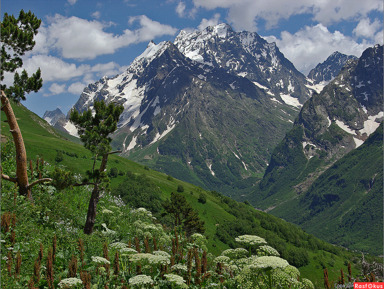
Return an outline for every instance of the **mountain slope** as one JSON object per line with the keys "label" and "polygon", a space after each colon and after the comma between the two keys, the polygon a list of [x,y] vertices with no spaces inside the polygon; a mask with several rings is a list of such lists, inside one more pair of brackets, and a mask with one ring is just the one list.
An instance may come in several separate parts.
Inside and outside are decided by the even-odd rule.
{"label": "mountain slope", "polygon": [[183,31],[176,37],[175,44],[182,53],[191,59],[215,67],[220,67],[232,74],[244,77],[250,80],[260,87],[267,90],[274,97],[287,103],[294,102],[303,104],[309,97],[312,92],[306,87],[307,81],[304,75],[299,72],[289,60],[285,58],[278,48],[275,43],[269,43],[256,33],[249,32],[245,31],[241,32],[236,32],[227,24],[219,24],[219,25],[208,27],[202,31],[197,31],[190,33]]}
{"label": "mountain slope", "polygon": [[352,55],[346,55],[336,51],[325,60],[324,62],[320,63],[308,73],[308,78],[313,81],[314,84],[318,84],[323,82],[327,83],[336,77],[339,73],[348,60],[356,60],[357,58]]}
{"label": "mountain slope", "polygon": [[[199,217],[205,221],[206,235],[208,239],[209,252],[218,253],[232,244],[237,234],[256,234],[265,238],[269,243],[277,248],[293,264],[307,264],[300,268],[303,277],[309,278],[320,287],[322,279],[318,277],[321,269],[321,264],[327,264],[332,279],[336,279],[339,273],[339,268],[348,260],[352,260],[356,255],[343,249],[326,243],[304,232],[296,226],[263,212],[255,210],[251,206],[234,201],[216,192],[205,191],[193,185],[168,177],[164,174],[151,170],[129,160],[116,156],[111,156],[108,165],[108,170],[113,167],[123,172],[132,172],[138,176],[145,174],[161,191],[161,199],[167,199],[173,191],[181,184],[185,190],[183,194],[195,210],[199,211]],[[34,160],[39,156],[44,158],[47,163],[54,164],[57,150],[63,151],[63,159],[59,165],[76,173],[84,173],[92,164],[92,159],[89,152],[80,145],[71,142],[61,137],[44,121],[21,105],[13,105],[24,138],[29,159]],[[77,214],[74,218],[78,221],[83,222],[82,214],[86,212],[88,197],[83,194],[79,199],[78,192],[74,191],[72,197],[68,196],[64,197],[68,203],[65,207]],[[2,114],[1,130],[3,134],[11,139],[3,112]],[[124,181],[124,176],[120,175],[112,179],[112,190]],[[203,204],[197,200],[202,193],[206,196],[206,202]],[[53,222],[55,228],[61,228],[61,223]],[[67,232],[67,223],[63,223],[63,232]],[[35,200],[37,206],[43,206],[39,199]],[[55,204],[50,204],[49,208],[61,208]],[[23,219],[18,220],[18,226],[22,225]],[[54,211],[50,211],[45,208],[49,213],[55,216]],[[79,212],[79,208],[83,208],[84,212]],[[41,242],[36,240],[36,247]],[[48,239],[51,245],[51,235]],[[38,220],[41,224],[41,218],[37,217]],[[85,202],[79,203],[80,199]]]}
{"label": "mountain slope", "polygon": [[[176,46],[170,42],[150,43],[142,55],[136,58],[125,72],[112,78],[105,78],[85,88],[80,98],[73,108],[81,111],[92,106],[93,101],[100,99],[123,104],[125,109],[120,120],[113,144],[117,148],[122,149],[127,157],[202,187],[234,194],[240,193],[237,189],[248,188],[259,178],[267,166],[272,149],[291,127],[302,101],[308,98],[312,92],[305,86],[305,77],[294,69],[293,65],[280,53],[274,44],[269,44],[254,33],[235,33],[227,25],[207,28],[204,42],[210,43],[216,39],[215,63],[199,62],[187,57],[188,44],[201,44],[200,36],[193,40],[189,34],[181,33],[175,42]],[[221,64],[242,60],[237,69],[229,69]],[[225,46],[233,52],[233,56],[223,51]],[[224,38],[223,29],[227,32]]]}
{"label": "mountain slope", "polygon": [[[336,228],[328,226],[324,216],[318,218],[318,226],[314,226],[311,220],[316,209],[303,201],[309,192],[314,192],[325,207],[343,198],[339,196],[343,191],[344,182],[332,183],[332,188],[326,186],[321,187],[317,180],[329,173],[329,168],[348,153],[361,146],[367,139],[379,126],[383,119],[383,67],[383,46],[377,46],[366,50],[358,60],[348,62],[339,75],[325,87],[320,94],[316,94],[308,101],[304,105],[292,129],[274,151],[269,165],[264,176],[257,189],[251,197],[256,206],[269,210],[274,214],[301,224],[311,224],[319,230],[313,233],[323,236],[335,234]],[[343,207],[335,213],[340,218],[353,207]],[[339,236],[332,241],[336,240],[340,243],[347,242],[348,236]],[[360,187],[359,178],[350,180],[352,186]],[[294,217],[290,212],[292,204],[297,204]],[[340,178],[339,172],[332,176],[336,180]],[[375,174],[380,176],[379,172],[373,171],[370,178]],[[307,216],[306,220],[300,219],[300,215]],[[368,203],[365,202],[364,208],[368,210]],[[370,230],[366,226],[363,232]],[[376,159],[380,162],[380,158],[376,155]],[[312,199],[317,200],[313,195]]]}

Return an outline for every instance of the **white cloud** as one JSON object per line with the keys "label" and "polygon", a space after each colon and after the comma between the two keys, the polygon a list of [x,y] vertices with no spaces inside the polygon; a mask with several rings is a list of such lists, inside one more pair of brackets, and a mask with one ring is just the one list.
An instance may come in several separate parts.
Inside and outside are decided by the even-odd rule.
{"label": "white cloud", "polygon": [[114,53],[119,48],[133,43],[132,34],[128,29],[121,35],[117,36],[104,31],[107,25],[97,21],[90,21],[73,16],[69,18],[59,15],[55,15],[55,17],[51,19],[51,22],[48,28],[50,39],[53,47],[60,51],[64,58],[92,59],[100,55]]}
{"label": "white cloud", "polygon": [[370,39],[374,39],[375,37],[376,32],[381,28],[382,28],[382,23],[377,19],[376,19],[371,23],[370,19],[369,18],[365,18],[361,20],[353,31],[353,34],[357,37],[364,37]]}
{"label": "white cloud", "polygon": [[74,82],[76,83],[72,83],[68,88],[68,92],[75,95],[79,95],[83,92],[84,88],[88,85],[80,82]]}
{"label": "white cloud", "polygon": [[157,37],[165,35],[173,35],[179,30],[169,25],[162,24],[159,22],[150,19],[144,15],[139,16],[130,17],[129,23],[132,24],[138,21],[141,27],[133,32],[135,36],[136,42],[140,42],[152,40]]}
{"label": "white cloud", "polygon": [[44,96],[50,96],[60,94],[66,92],[66,86],[65,84],[61,84],[53,83],[49,88],[50,93],[48,94],[44,94]]}
{"label": "white cloud", "polygon": [[224,8],[229,9],[227,20],[236,30],[240,30],[244,29],[252,31],[256,31],[259,20],[264,20],[267,28],[271,28],[278,24],[281,19],[288,19],[293,15],[308,14],[313,15],[313,19],[325,25],[339,22],[343,20],[350,20],[359,17],[365,17],[369,12],[374,11],[382,12],[383,8],[383,0],[367,0],[363,1],[359,0],[298,0],[294,1],[278,0],[259,1],[251,0],[193,0],[195,6],[204,8],[210,10],[218,8]]}
{"label": "white cloud", "polygon": [[176,13],[177,13],[179,17],[183,17],[185,16],[185,12],[186,6],[184,2],[179,2],[176,8]]}
{"label": "white cloud", "polygon": [[68,0],[68,2],[71,6],[72,5],[76,4],[77,0]]}
{"label": "white cloud", "polygon": [[128,46],[132,44],[151,40],[164,35],[174,35],[177,31],[177,29],[150,19],[144,15],[131,18],[130,24],[137,21],[140,26],[137,30],[132,31],[128,29],[124,30],[121,34],[115,34],[104,31],[111,26],[111,23],[103,23],[96,20],[91,21],[73,16],[68,18],[57,14],[49,19],[49,23],[41,28],[37,37],[34,53],[47,53],[53,49],[58,50],[63,58],[82,59],[93,59],[100,55],[111,54],[115,53],[119,49]]}
{"label": "white cloud", "polygon": [[43,55],[35,55],[24,61],[24,66],[29,74],[30,73],[34,72],[37,68],[41,67],[43,81],[66,81],[76,77],[83,76],[84,72],[90,69],[90,65],[82,65],[78,66],[73,63],[68,63],[58,58],[53,56]]}
{"label": "white cloud", "polygon": [[104,76],[113,76],[126,70],[126,66],[121,67],[120,65],[114,62],[110,62],[102,64],[100,63],[92,66],[87,64],[77,65],[73,63],[64,62],[63,60],[53,56],[43,55],[34,55],[24,61],[24,67],[28,73],[34,73],[40,66],[42,73],[43,82],[48,82],[67,81],[78,78],[83,78],[84,83],[89,83]]}
{"label": "white cloud", "polygon": [[269,42],[274,41],[287,58],[293,63],[298,70],[306,74],[319,63],[324,61],[331,54],[336,51],[349,55],[353,55],[360,57],[362,52],[368,47],[374,44],[365,42],[359,44],[353,39],[344,35],[338,31],[331,33],[322,23],[315,26],[307,26],[300,30],[294,34],[285,31],[281,33],[280,39],[273,36],[265,37]]}
{"label": "white cloud", "polygon": [[214,26],[218,24],[219,24],[220,18],[221,15],[218,13],[214,15],[213,18],[209,19],[205,19],[204,17],[198,27],[199,30],[202,30],[209,26]]}
{"label": "white cloud", "polygon": [[383,0],[363,0],[365,1],[357,0],[325,0],[321,1],[311,0],[314,5],[313,7],[314,19],[324,24],[336,23],[343,20],[351,20],[357,17],[366,17],[370,11],[377,11],[382,13],[383,9]]}
{"label": "white cloud", "polygon": [[101,12],[100,11],[96,11],[92,13],[91,16],[96,19],[99,19],[101,15]]}

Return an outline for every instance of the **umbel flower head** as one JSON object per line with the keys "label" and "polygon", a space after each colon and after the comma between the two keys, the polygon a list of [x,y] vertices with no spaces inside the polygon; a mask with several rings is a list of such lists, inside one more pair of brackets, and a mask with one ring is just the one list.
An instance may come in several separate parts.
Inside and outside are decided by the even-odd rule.
{"label": "umbel flower head", "polygon": [[284,268],[288,266],[289,264],[286,260],[279,257],[273,256],[263,256],[261,257],[255,258],[251,264],[249,266],[250,268],[259,269],[267,269],[265,270],[280,268]]}
{"label": "umbel flower head", "polygon": [[238,248],[234,249],[228,249],[224,250],[221,254],[222,256],[226,256],[233,260],[235,260],[239,259],[244,258],[248,255],[248,251],[246,249],[242,248]]}
{"label": "umbel flower head", "polygon": [[67,279],[63,279],[58,283],[59,288],[74,288],[78,285],[79,285],[83,284],[82,280],[81,280],[77,278],[65,278]]}
{"label": "umbel flower head", "polygon": [[93,262],[97,264],[103,264],[101,265],[109,264],[111,264],[109,263],[111,262],[106,259],[102,257],[97,256],[93,256],[91,257]]}
{"label": "umbel flower head", "polygon": [[272,247],[268,245],[263,245],[258,248],[258,255],[263,256],[263,255],[272,256],[277,256],[279,257],[280,255],[278,251]]}
{"label": "umbel flower head", "polygon": [[137,275],[129,279],[129,284],[133,286],[138,286],[140,289],[142,286],[149,285],[153,284],[153,281],[151,277],[146,275]]}
{"label": "umbel flower head", "polygon": [[116,249],[120,251],[123,249],[128,248],[128,245],[124,243],[120,242],[116,242],[111,244],[108,246],[112,249]]}
{"label": "umbel flower head", "polygon": [[185,284],[185,280],[181,276],[174,274],[165,274],[164,276],[167,280],[167,281],[176,285],[180,287],[181,288],[187,288],[189,287]]}
{"label": "umbel flower head", "polygon": [[243,244],[249,245],[252,246],[267,244],[266,240],[265,239],[255,235],[243,235],[236,238],[235,237],[236,242]]}

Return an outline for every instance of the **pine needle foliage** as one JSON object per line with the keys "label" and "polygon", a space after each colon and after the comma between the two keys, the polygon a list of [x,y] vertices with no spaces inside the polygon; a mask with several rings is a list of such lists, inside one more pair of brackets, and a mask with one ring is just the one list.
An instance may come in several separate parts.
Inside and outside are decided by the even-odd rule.
{"label": "pine needle foliage", "polygon": [[0,38],[2,46],[1,47],[1,55],[0,78],[3,83],[4,77],[4,72],[14,73],[14,81],[13,85],[7,88],[5,84],[1,84],[1,90],[3,90],[9,98],[18,102],[21,100],[25,100],[25,94],[33,91],[36,92],[42,87],[42,81],[40,68],[33,74],[29,77],[25,69],[19,74],[16,70],[22,67],[23,64],[22,57],[26,52],[32,50],[35,45],[34,37],[38,32],[41,22],[31,11],[27,12],[27,13],[21,10],[17,19],[12,15],[4,14],[3,20],[1,23],[1,33]]}

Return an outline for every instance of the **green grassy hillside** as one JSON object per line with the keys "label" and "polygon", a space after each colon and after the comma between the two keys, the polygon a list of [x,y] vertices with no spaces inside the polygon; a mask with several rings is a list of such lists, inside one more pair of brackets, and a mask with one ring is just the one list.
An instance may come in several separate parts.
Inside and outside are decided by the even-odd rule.
{"label": "green grassy hillside", "polygon": [[383,172],[382,168],[383,162],[383,124],[372,134],[362,146],[351,152],[338,161],[317,179],[305,194],[288,202],[283,206],[274,208],[271,213],[298,224],[307,231],[323,239],[349,248],[379,255],[383,252],[383,237],[382,233],[383,223],[382,215],[383,209]]}
{"label": "green grassy hillside", "polygon": [[[289,223],[263,212],[256,210],[247,204],[237,202],[214,191],[206,191],[200,188],[155,171],[118,156],[111,156],[108,165],[108,171],[115,167],[119,173],[116,177],[112,178],[112,193],[117,190],[127,177],[127,171],[138,176],[145,175],[151,186],[156,186],[160,191],[160,199],[164,200],[169,198],[171,193],[176,191],[180,186],[184,189],[179,193],[184,195],[193,208],[197,210],[200,218],[205,222],[206,236],[208,240],[208,250],[214,254],[218,254],[224,249],[236,246],[235,237],[245,234],[251,234],[260,236],[266,239],[268,243],[279,251],[281,256],[300,269],[303,277],[311,279],[318,287],[322,286],[323,268],[328,267],[330,279],[336,280],[340,270],[347,262],[355,261],[353,271],[358,271],[357,260],[358,255],[320,240]],[[13,105],[24,138],[29,159],[34,161],[38,157],[43,157],[45,161],[53,165],[58,165],[77,173],[83,174],[92,164],[90,153],[84,149],[81,145],[73,143],[57,133],[44,121],[21,105]],[[65,199],[66,205],[62,207],[58,207],[51,203],[47,204],[47,208],[52,207],[59,210],[68,210],[67,214],[78,214],[78,210],[86,211],[87,203],[87,196],[76,195],[76,191],[71,191],[65,196],[57,196],[57,198]],[[10,138],[6,121],[3,113],[1,119],[1,134],[6,138]],[[44,195],[40,195],[36,202],[44,202]],[[42,236],[38,239],[45,243],[51,242]],[[2,204],[2,212],[11,209]],[[200,201],[203,194],[205,198],[205,202]],[[44,207],[44,203],[36,205]],[[17,221],[22,224],[22,220]]]}

